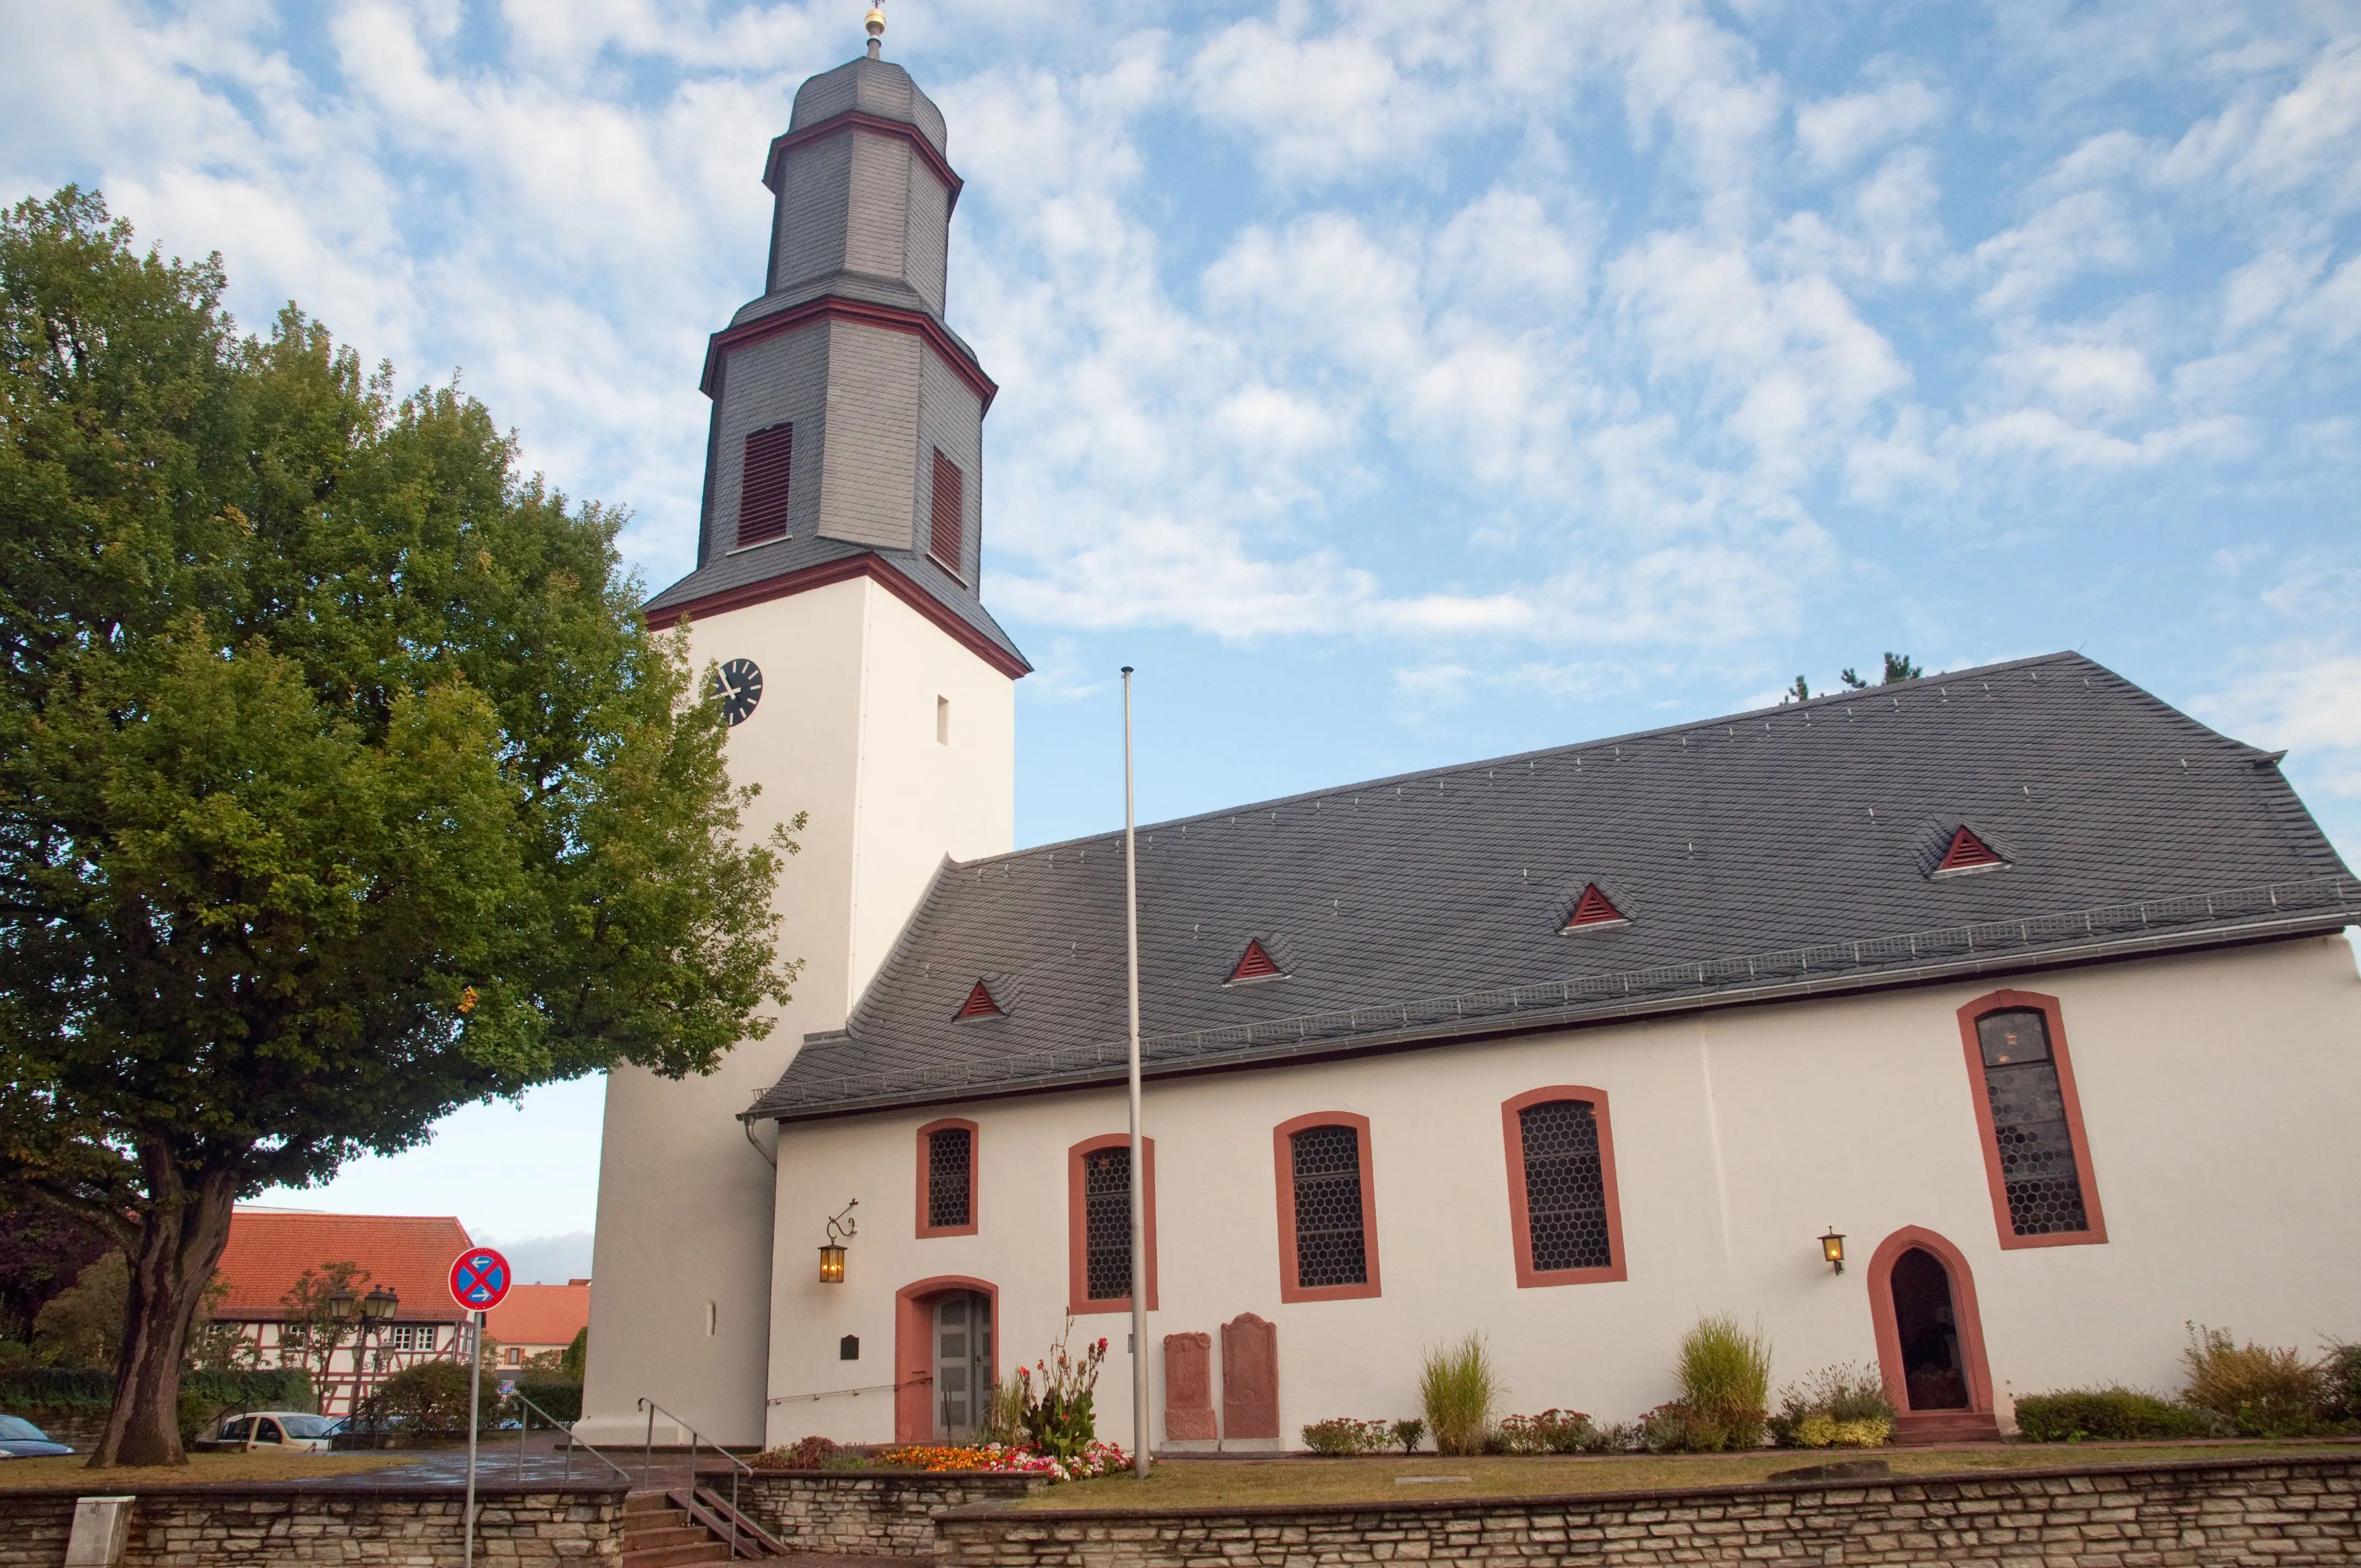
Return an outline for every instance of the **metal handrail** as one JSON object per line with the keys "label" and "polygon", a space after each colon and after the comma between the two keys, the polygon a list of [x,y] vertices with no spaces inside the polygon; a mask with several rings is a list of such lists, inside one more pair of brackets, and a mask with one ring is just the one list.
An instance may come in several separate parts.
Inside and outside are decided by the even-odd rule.
{"label": "metal handrail", "polygon": [[699,1445],[710,1447],[732,1465],[730,1507],[730,1557],[734,1560],[739,1556],[740,1476],[752,1477],[753,1468],[721,1446],[706,1440],[693,1426],[643,1396],[636,1403],[649,1413],[643,1450],[642,1489],[647,1489],[652,1474],[653,1426],[659,1413],[689,1433],[688,1491],[693,1499],[696,1491],[697,1457]]}
{"label": "metal handrail", "polygon": [[[587,1450],[628,1484],[631,1479],[628,1471],[592,1444],[573,1435],[573,1424],[559,1420],[518,1390],[509,1396],[525,1409],[540,1416],[566,1436],[564,1480],[569,1484],[573,1450],[577,1446]],[[523,1482],[526,1447],[525,1440],[529,1428],[529,1420],[520,1420],[517,1474],[520,1484]]]}

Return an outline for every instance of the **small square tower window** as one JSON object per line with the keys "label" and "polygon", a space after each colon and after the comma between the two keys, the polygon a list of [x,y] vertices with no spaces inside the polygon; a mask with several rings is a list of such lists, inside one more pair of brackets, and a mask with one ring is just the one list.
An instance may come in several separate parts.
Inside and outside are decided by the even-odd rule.
{"label": "small square tower window", "polygon": [[948,745],[950,740],[950,704],[947,696],[939,696],[936,704],[936,739],[939,744]]}

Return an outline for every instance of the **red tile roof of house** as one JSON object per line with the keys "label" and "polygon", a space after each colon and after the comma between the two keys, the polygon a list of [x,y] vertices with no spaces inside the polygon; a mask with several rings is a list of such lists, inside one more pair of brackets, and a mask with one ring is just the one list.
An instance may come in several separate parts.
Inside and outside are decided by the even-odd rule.
{"label": "red tile roof of house", "polygon": [[305,1269],[351,1261],[368,1273],[359,1293],[379,1286],[390,1287],[401,1297],[396,1321],[457,1321],[464,1314],[449,1292],[448,1275],[452,1263],[474,1244],[457,1218],[335,1214],[270,1209],[239,1208],[234,1212],[229,1238],[215,1276],[228,1289],[214,1314],[223,1320],[280,1321],[286,1312],[281,1300]]}
{"label": "red tile roof of house", "polygon": [[488,1315],[487,1332],[501,1345],[566,1347],[588,1323],[590,1291],[588,1279],[566,1285],[517,1285]]}

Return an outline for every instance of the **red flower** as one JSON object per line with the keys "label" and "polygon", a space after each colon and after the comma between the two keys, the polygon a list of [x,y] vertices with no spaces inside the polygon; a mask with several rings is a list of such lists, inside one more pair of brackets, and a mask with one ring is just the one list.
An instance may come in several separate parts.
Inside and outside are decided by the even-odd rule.
{"label": "red flower", "polygon": [[1109,1342],[1106,1337],[1102,1337],[1097,1343],[1098,1351],[1104,1352],[1108,1345]]}

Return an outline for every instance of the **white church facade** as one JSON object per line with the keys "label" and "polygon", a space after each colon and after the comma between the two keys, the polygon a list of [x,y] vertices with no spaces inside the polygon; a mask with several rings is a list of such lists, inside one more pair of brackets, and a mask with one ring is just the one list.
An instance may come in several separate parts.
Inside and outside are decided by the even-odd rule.
{"label": "white church facade", "polygon": [[[2361,889],[2266,753],[2213,731],[2079,655],[2056,654],[1692,724],[1260,803],[1139,829],[1151,1435],[1176,1448],[1275,1449],[1322,1418],[1411,1416],[1424,1348],[1483,1333],[1519,1410],[1557,1406],[1624,1420],[1667,1398],[1678,1335],[1708,1311],[1761,1323],[1784,1379],[1837,1362],[1874,1362],[1916,1438],[2005,1429],[2014,1395],[2114,1383],[2169,1389],[2190,1321],[2280,1344],[2361,1334],[2360,981],[2344,928],[2361,919]],[[763,786],[748,828],[810,814],[778,894],[784,946],[806,966],[773,1035],[680,1084],[618,1068],[608,1090],[584,1432],[642,1433],[642,1400],[724,1443],[928,1441],[972,1431],[982,1387],[1044,1353],[1065,1320],[1114,1345],[1097,1403],[1103,1436],[1131,1431],[1121,839],[1114,834],[1014,852],[1014,685],[1028,666],[981,601],[983,419],[994,388],[945,318],[948,219],[960,190],[941,115],[904,71],[873,54],[807,82],[764,171],[778,203],[764,293],[714,338],[705,378],[714,413],[698,567],[648,607],[720,671],[733,776]],[[829,1220],[857,1201],[841,1280],[820,1277]]]}

